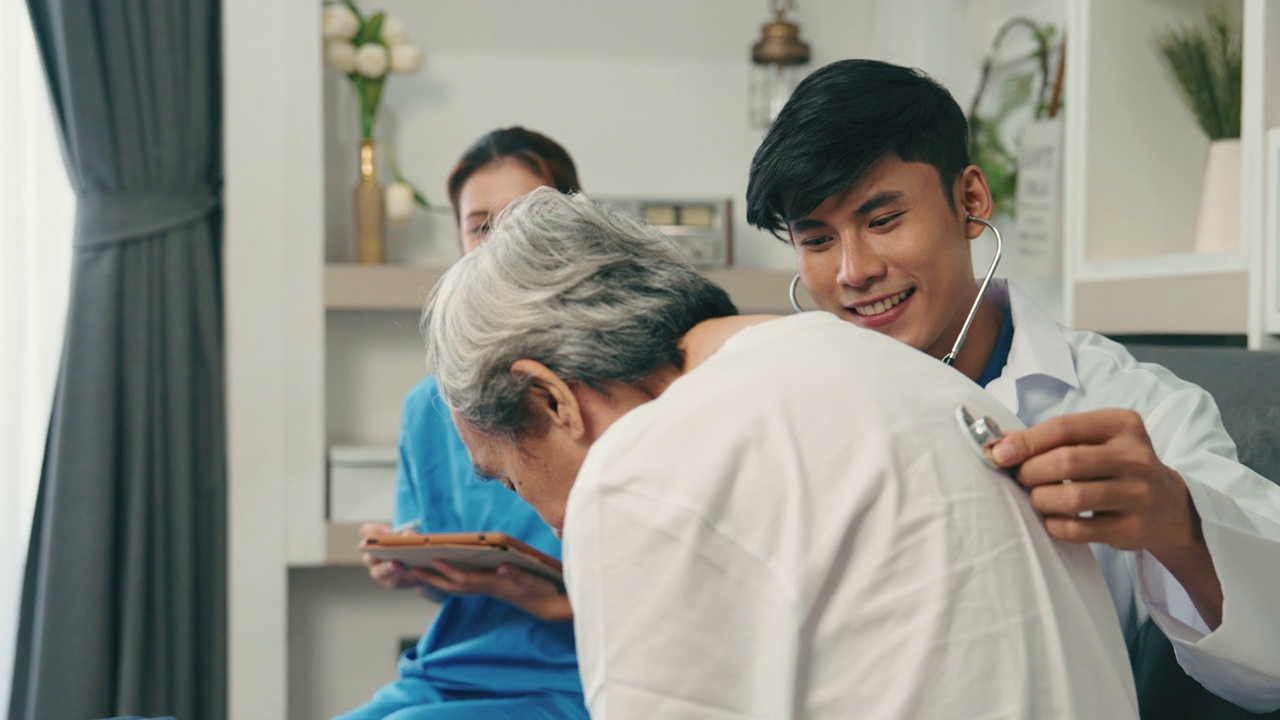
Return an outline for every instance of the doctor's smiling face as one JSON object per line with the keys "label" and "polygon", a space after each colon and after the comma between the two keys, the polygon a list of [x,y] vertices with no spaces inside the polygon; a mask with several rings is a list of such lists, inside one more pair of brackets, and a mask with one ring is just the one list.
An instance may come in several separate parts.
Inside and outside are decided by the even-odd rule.
{"label": "doctor's smiling face", "polygon": [[[978,294],[969,245],[986,227],[968,217],[990,218],[993,201],[983,172],[968,160],[968,126],[963,111],[945,88],[919,71],[874,60],[844,60],[827,65],[804,78],[780,112],[752,159],[747,195],[747,220],[793,245],[799,277],[817,306],[857,325],[883,333],[940,359],[950,351]],[[1003,318],[1003,309],[983,301],[954,367],[976,380],[993,352]]]}
{"label": "doctor's smiling face", "polygon": [[983,225],[967,221],[968,214],[984,216],[989,212],[990,196],[981,172],[971,165],[959,174],[949,199],[936,168],[926,163],[905,161],[888,154],[866,171],[853,186],[822,201],[814,210],[787,223],[801,280],[818,307],[865,328],[882,332],[940,359],[945,355],[959,332],[978,289],[971,267],[970,240],[981,234]]}

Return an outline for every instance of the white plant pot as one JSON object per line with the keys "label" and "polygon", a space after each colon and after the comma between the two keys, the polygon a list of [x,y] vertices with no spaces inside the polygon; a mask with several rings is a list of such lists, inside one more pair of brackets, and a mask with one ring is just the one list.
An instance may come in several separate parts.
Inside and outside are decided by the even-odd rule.
{"label": "white plant pot", "polygon": [[1223,139],[1211,142],[1206,159],[1195,240],[1195,250],[1199,253],[1217,253],[1235,251],[1240,247],[1241,229],[1241,141],[1237,139]]}

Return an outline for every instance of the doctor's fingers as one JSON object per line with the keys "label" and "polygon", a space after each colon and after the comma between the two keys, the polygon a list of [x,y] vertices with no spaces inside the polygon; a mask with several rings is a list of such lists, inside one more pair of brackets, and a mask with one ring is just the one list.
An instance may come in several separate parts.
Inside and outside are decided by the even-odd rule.
{"label": "doctor's fingers", "polygon": [[1140,444],[1151,446],[1140,414],[1130,410],[1114,409],[1104,409],[1055,417],[1021,431],[1011,431],[991,448],[992,456],[1000,466],[1009,467],[1018,465],[1058,448],[1086,445],[1102,445],[1124,437]]}
{"label": "doctor's fingers", "polygon": [[1016,476],[1019,483],[1027,487],[1058,483],[1064,480],[1097,480],[1131,478],[1147,478],[1157,472],[1160,466],[1159,460],[1150,445],[1131,435],[1120,435],[1103,444],[1093,445],[1073,445],[1057,447],[1025,460],[1017,469]]}
{"label": "doctor's fingers", "polygon": [[1039,512],[1047,516],[1076,516],[1084,512],[1117,514],[1130,513],[1142,513],[1152,504],[1152,492],[1149,484],[1136,479],[1127,478],[1116,480],[1077,481],[1067,484],[1042,485],[1033,488],[1030,495],[1032,506]]}
{"label": "doctor's fingers", "polygon": [[1105,513],[1086,518],[1053,516],[1045,518],[1044,525],[1048,534],[1056,539],[1076,543],[1101,543],[1123,550],[1136,550],[1142,548],[1141,537],[1141,517],[1131,513],[1114,514]]}

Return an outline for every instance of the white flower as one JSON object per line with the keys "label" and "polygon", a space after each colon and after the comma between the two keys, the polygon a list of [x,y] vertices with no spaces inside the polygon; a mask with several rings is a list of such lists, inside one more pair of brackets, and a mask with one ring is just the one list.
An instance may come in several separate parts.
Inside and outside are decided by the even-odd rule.
{"label": "white flower", "polygon": [[414,190],[408,183],[396,182],[387,187],[385,193],[385,207],[388,218],[393,222],[400,224],[406,223],[413,216],[415,209],[415,203]]}
{"label": "white flower", "polygon": [[413,44],[403,44],[392,47],[390,56],[391,71],[399,73],[413,73],[421,70],[424,64],[424,55],[422,50]]}
{"label": "white flower", "polygon": [[380,78],[386,74],[389,66],[389,58],[386,48],[377,43],[366,43],[357,48],[355,58],[356,68],[361,75],[371,79]]}
{"label": "white flower", "polygon": [[397,18],[387,15],[384,19],[381,29],[382,40],[389,46],[393,47],[407,42],[408,38],[407,31],[403,23]]}
{"label": "white flower", "polygon": [[331,66],[344,73],[353,73],[356,68],[356,58],[357,52],[355,46],[349,42],[341,40],[336,40],[326,43],[325,56],[326,60]]}
{"label": "white flower", "polygon": [[354,12],[343,3],[333,3],[325,6],[322,17],[322,29],[324,37],[329,39],[350,40],[360,31],[360,21]]}

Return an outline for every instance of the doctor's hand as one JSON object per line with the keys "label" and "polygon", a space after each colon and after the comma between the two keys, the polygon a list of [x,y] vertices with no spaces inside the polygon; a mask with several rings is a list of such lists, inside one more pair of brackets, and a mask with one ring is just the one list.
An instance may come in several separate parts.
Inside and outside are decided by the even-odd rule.
{"label": "doctor's hand", "polygon": [[505,601],[543,620],[556,622],[571,620],[573,616],[567,595],[552,582],[507,563],[500,565],[496,571],[482,570],[465,570],[441,561],[434,561],[431,568],[410,568],[418,581],[445,593],[463,595],[483,594]]}
{"label": "doctor's hand", "polygon": [[1025,430],[1011,432],[989,449],[992,457],[1001,467],[1014,468],[1017,481],[1030,490],[1031,503],[1044,517],[1045,528],[1052,537],[1076,543],[1103,543],[1121,550],[1145,550],[1157,559],[1186,588],[1207,624],[1213,628],[1220,622],[1222,599],[1220,584],[1201,531],[1200,519],[1182,476],[1159,461],[1140,415],[1132,410],[1107,409],[1055,417]]}

